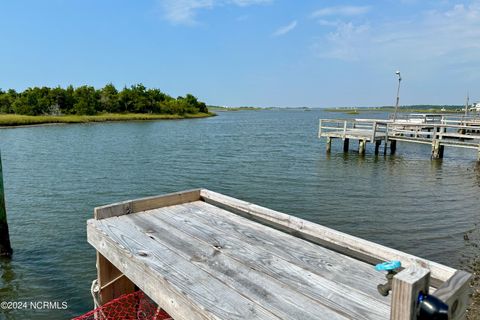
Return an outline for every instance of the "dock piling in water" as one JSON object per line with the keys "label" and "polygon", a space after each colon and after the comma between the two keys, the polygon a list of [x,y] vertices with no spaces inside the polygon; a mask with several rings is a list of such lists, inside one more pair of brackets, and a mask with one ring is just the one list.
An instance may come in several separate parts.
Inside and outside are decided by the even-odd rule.
{"label": "dock piling in water", "polygon": [[379,140],[375,142],[375,155],[378,155],[379,154],[379,150],[381,145],[381,140]]}
{"label": "dock piling in water", "polygon": [[326,152],[329,153],[331,152],[331,140],[333,140],[329,137],[327,137],[326,148]]}
{"label": "dock piling in water", "polygon": [[8,257],[12,255],[13,251],[11,245],[9,235],[9,231],[7,219],[4,191],[3,177],[3,173],[1,159],[1,153],[0,155],[0,256]]}
{"label": "dock piling in water", "polygon": [[345,140],[344,138],[343,145],[343,150],[344,152],[348,152],[349,148],[349,140],[347,137]]}

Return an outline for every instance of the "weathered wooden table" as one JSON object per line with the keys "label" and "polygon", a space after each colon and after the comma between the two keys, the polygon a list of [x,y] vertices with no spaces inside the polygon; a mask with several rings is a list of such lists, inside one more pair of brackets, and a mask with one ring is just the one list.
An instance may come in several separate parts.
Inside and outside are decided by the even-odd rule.
{"label": "weathered wooden table", "polygon": [[[415,295],[431,286],[440,287],[435,294],[454,307],[452,319],[461,319],[467,302],[469,274],[385,247],[297,218],[210,191],[202,189],[124,202],[95,209],[95,218],[88,221],[88,241],[97,249],[97,264],[102,304],[138,287],[175,319],[389,319],[414,319]],[[377,285],[385,282],[385,275],[373,269],[372,263],[392,259],[401,260],[406,269],[395,276],[393,293],[387,298],[377,292]]]}

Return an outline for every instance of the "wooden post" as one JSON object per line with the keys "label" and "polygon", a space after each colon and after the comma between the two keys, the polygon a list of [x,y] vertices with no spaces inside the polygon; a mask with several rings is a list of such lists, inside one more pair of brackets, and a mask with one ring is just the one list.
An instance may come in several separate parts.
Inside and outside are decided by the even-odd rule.
{"label": "wooden post", "polygon": [[391,140],[390,145],[390,151],[391,155],[394,155],[396,151],[396,145],[397,141],[395,140]]}
{"label": "wooden post", "polygon": [[371,140],[372,142],[375,141],[376,134],[377,130],[377,122],[374,121],[373,123],[372,130],[372,135]]}
{"label": "wooden post", "polygon": [[98,284],[100,289],[99,296],[100,294],[100,299],[99,303],[102,305],[124,294],[130,293],[135,291],[135,285],[127,278],[108,260],[99,253],[97,251],[97,270]]}
{"label": "wooden post", "polygon": [[430,270],[413,265],[413,266],[402,271],[393,278],[392,287],[391,313],[390,320],[416,320],[416,313],[418,305],[418,297],[421,292],[427,295],[429,290]]}
{"label": "wooden post", "polygon": [[379,153],[379,149],[381,145],[381,140],[377,140],[375,143],[375,155],[378,155]]}
{"label": "wooden post", "polygon": [[1,153],[0,155],[0,256],[10,257],[13,252],[10,241],[6,210],[5,201],[4,191],[3,178],[3,173],[1,159]]}
{"label": "wooden post", "polygon": [[432,159],[439,159],[443,158],[444,150],[444,145],[441,145],[439,140],[435,140],[432,144]]}
{"label": "wooden post", "polygon": [[326,152],[329,153],[331,152],[331,139],[332,141],[331,137],[327,137],[326,148]]}
{"label": "wooden post", "polygon": [[444,150],[445,146],[440,144],[439,147],[439,158],[442,159],[443,159],[444,154]]}
{"label": "wooden post", "polygon": [[348,152],[349,148],[349,140],[347,137],[345,140],[344,138],[344,143],[343,150],[344,152]]}
{"label": "wooden post", "polygon": [[359,140],[359,153],[360,155],[364,155],[365,154],[366,144],[366,140]]}

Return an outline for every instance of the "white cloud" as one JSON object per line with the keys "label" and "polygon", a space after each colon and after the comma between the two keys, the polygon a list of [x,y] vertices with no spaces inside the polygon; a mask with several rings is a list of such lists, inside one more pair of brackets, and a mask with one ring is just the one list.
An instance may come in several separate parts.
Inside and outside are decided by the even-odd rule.
{"label": "white cloud", "polygon": [[317,10],[312,13],[310,17],[316,18],[330,16],[356,16],[365,14],[370,11],[370,6],[331,6],[333,7],[328,7]]}
{"label": "white cloud", "polygon": [[232,0],[228,1],[224,1],[228,3],[229,2],[234,4],[238,6],[246,6],[264,4],[269,4],[273,2],[273,0]]}
{"label": "white cloud", "polygon": [[360,53],[358,48],[366,44],[364,39],[368,37],[370,30],[369,26],[365,24],[359,25],[355,25],[351,22],[345,23],[339,21],[336,25],[336,30],[327,34],[326,41],[320,41],[315,44],[315,49],[320,57],[325,58],[330,58],[348,61],[357,60],[361,58]]}
{"label": "white cloud", "polygon": [[206,9],[214,7],[214,0],[164,0],[160,2],[164,12],[166,19],[175,24],[193,24],[197,21],[195,19],[197,10],[202,9]]}
{"label": "white cloud", "polygon": [[161,6],[165,19],[174,24],[193,25],[197,23],[196,17],[199,10],[211,9],[215,7],[229,5],[233,5],[243,7],[254,5],[269,4],[273,2],[273,0],[157,0]]}
{"label": "white cloud", "polygon": [[478,65],[480,61],[480,0],[474,0],[468,5],[463,4],[452,6],[448,10],[423,12],[416,20],[383,22],[373,21],[369,24],[355,24],[351,22],[332,22],[326,21],[322,25],[335,29],[315,41],[314,48],[318,56],[325,58],[330,58],[344,60],[360,60],[376,64],[381,63],[392,65],[400,63],[416,66],[438,68],[455,65],[459,66]]}
{"label": "white cloud", "polygon": [[285,26],[283,26],[277,29],[272,35],[276,37],[284,35],[296,28],[297,24],[297,21],[295,20]]}

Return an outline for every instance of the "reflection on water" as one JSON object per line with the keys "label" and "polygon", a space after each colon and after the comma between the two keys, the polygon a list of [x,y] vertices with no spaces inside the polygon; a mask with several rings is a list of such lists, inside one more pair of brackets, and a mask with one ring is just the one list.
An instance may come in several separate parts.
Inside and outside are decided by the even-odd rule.
{"label": "reflection on water", "polygon": [[[463,238],[465,234],[478,232],[480,217],[478,197],[480,190],[480,168],[476,163],[476,154],[470,150],[446,148],[444,161],[430,161],[430,146],[398,143],[396,156],[383,156],[383,146],[378,156],[374,156],[374,146],[368,144],[366,155],[360,156],[353,141],[349,153],[344,154],[341,141],[333,140],[331,153],[326,155],[324,142],[316,138],[319,117],[336,117],[330,113],[291,111],[236,112],[222,113],[215,118],[181,121],[134,122],[51,126],[0,130],[0,147],[2,151],[5,184],[12,243],[15,253],[11,263],[2,262],[0,299],[67,301],[69,310],[35,312],[35,319],[64,319],[84,312],[93,307],[88,287],[95,276],[95,252],[86,242],[85,221],[92,216],[92,209],[97,206],[122,200],[200,187],[207,188],[310,220],[373,241],[456,267],[472,264],[465,259],[474,256],[474,247]],[[12,319],[33,318],[30,311],[9,314]],[[386,115],[368,115],[374,118]]]}

